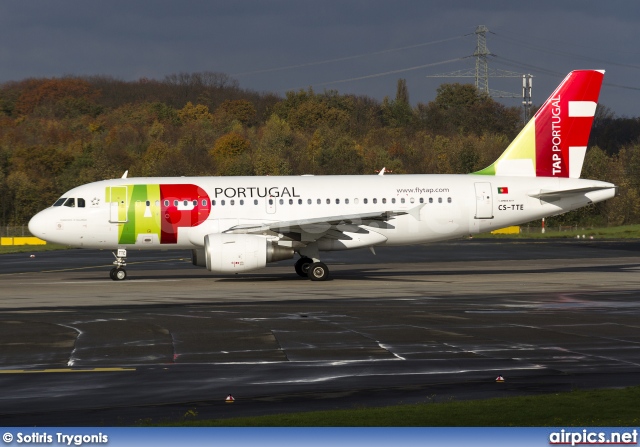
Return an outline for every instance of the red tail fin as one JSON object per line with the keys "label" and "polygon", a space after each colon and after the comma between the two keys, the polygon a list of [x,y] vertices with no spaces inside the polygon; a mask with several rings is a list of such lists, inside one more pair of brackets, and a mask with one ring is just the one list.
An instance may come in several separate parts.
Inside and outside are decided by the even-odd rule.
{"label": "red tail fin", "polygon": [[536,137],[536,176],[573,177],[579,177],[587,147],[604,72],[593,70],[578,70],[570,73],[534,116]]}
{"label": "red tail fin", "polygon": [[581,172],[600,89],[605,71],[593,70],[576,70],[568,75],[493,165],[475,173],[486,175],[564,177],[579,178]]}

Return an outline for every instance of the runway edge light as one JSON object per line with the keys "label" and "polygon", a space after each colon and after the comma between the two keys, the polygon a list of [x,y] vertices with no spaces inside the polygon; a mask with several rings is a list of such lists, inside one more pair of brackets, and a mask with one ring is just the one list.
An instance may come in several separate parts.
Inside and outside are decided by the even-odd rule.
{"label": "runway edge light", "polygon": [[502,377],[504,376],[499,375],[496,379],[496,382],[498,383],[502,383],[506,380]]}
{"label": "runway edge light", "polygon": [[225,401],[227,403],[233,403],[235,400],[233,396],[229,394],[226,398]]}

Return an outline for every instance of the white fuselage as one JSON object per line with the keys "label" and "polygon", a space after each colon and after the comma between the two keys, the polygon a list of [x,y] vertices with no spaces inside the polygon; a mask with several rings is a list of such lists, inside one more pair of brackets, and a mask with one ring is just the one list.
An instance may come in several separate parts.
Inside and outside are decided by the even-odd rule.
{"label": "white fuselage", "polygon": [[[417,244],[449,239],[519,224],[565,212],[613,197],[616,189],[612,184],[593,180],[562,178],[510,177],[471,175],[374,175],[366,176],[214,177],[128,178],[96,182],[72,189],[62,197],[75,199],[73,206],[60,203],[37,214],[29,223],[32,234],[48,241],[72,246],[109,249],[202,248],[207,234],[224,232],[233,227],[281,222],[298,223],[304,227],[305,221],[378,212],[396,212],[400,214],[387,221],[365,221],[360,225],[352,220],[337,230],[353,235],[360,228],[368,230],[350,240],[318,239],[319,250],[351,249],[364,246]],[[551,199],[542,200],[533,196],[542,191],[573,191]],[[326,231],[328,227],[313,223],[304,230],[310,234]]]}

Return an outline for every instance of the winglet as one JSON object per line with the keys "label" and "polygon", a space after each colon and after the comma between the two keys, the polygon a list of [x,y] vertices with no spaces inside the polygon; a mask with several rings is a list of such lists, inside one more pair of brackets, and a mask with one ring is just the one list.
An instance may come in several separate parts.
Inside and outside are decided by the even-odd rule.
{"label": "winglet", "polygon": [[579,178],[583,163],[605,70],[578,70],[570,72],[567,76],[493,165],[473,174],[488,175],[542,177],[564,177]]}

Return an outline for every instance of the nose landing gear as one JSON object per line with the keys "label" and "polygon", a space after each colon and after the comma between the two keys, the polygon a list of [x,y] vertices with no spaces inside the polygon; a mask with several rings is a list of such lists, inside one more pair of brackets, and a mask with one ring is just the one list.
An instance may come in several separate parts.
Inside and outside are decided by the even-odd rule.
{"label": "nose landing gear", "polygon": [[127,275],[126,271],[124,268],[126,265],[126,255],[127,257],[126,249],[118,249],[117,253],[112,253],[116,260],[112,263],[116,266],[111,269],[110,274],[110,278],[115,281],[120,281],[126,279]]}

